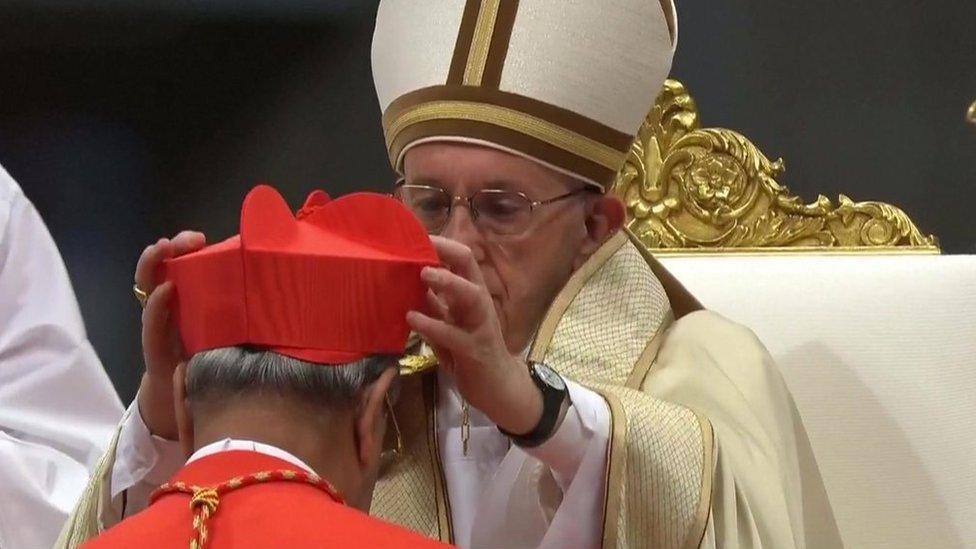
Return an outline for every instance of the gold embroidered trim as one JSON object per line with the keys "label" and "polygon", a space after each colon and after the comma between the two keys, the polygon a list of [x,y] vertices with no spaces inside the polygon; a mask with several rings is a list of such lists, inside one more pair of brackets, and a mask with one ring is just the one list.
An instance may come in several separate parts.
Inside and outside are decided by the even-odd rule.
{"label": "gold embroidered trim", "polygon": [[694,522],[689,530],[689,535],[684,544],[684,549],[694,549],[699,547],[706,531],[708,518],[711,511],[713,488],[713,482],[715,463],[713,430],[710,421],[704,416],[696,412],[695,414],[702,431],[702,444],[703,450],[702,473],[700,496]]}
{"label": "gold embroidered trim", "polygon": [[515,131],[553,146],[612,170],[617,170],[625,161],[625,154],[599,142],[544,120],[513,109],[482,103],[446,100],[420,104],[404,112],[390,124],[387,134],[387,147],[394,142],[400,132],[413,125],[436,120],[458,120],[485,123]]}
{"label": "gold embroidered trim", "polygon": [[434,485],[437,513],[437,522],[440,541],[447,543],[454,543],[453,528],[449,497],[446,486],[446,481],[437,434],[437,410],[439,393],[436,376],[432,375],[423,380],[424,402],[428,407],[427,418],[427,426],[428,447],[431,453],[431,458],[434,464]]}
{"label": "gold embroidered trim", "polygon": [[604,495],[605,499],[602,548],[613,548],[618,546],[618,523],[620,518],[622,491],[618,490],[612,490],[611,487],[622,482],[626,473],[627,453],[627,415],[618,397],[614,394],[597,387],[588,387],[602,396],[610,409],[611,421],[607,452],[606,486]]}
{"label": "gold embroidered trim", "polygon": [[655,335],[647,344],[638,359],[626,382],[625,386],[635,390],[641,390],[645,379],[654,364],[665,334],[670,326],[674,321],[674,314],[669,310],[666,317],[664,318]]}
{"label": "gold embroidered trim", "polygon": [[543,361],[560,320],[567,309],[588,281],[629,239],[621,230],[598,249],[572,276],[553,302],[543,319],[538,330],[529,352],[528,357],[530,361]]}
{"label": "gold embroidered trim", "polygon": [[479,86],[482,82],[497,17],[500,0],[483,0],[479,12],[474,35],[468,57],[463,79],[463,84],[469,86]]}

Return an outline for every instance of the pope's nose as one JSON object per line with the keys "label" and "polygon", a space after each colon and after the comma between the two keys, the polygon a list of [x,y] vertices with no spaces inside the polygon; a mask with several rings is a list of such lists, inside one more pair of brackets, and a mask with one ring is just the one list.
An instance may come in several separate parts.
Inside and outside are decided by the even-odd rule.
{"label": "pope's nose", "polygon": [[446,223],[441,231],[440,235],[446,238],[456,241],[469,247],[474,255],[475,260],[481,262],[483,255],[483,249],[484,239],[482,234],[476,225],[474,217],[469,207],[465,204],[457,204],[452,210]]}

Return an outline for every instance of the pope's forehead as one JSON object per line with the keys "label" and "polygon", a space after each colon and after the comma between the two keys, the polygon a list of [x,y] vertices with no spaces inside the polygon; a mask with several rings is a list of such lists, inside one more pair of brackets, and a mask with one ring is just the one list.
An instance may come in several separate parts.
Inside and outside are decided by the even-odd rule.
{"label": "pope's forehead", "polygon": [[483,145],[442,142],[433,142],[416,146],[405,152],[404,167],[406,179],[413,184],[431,184],[447,188],[497,188],[523,191],[527,188],[558,187],[566,186],[574,181],[571,177],[545,166],[534,160]]}

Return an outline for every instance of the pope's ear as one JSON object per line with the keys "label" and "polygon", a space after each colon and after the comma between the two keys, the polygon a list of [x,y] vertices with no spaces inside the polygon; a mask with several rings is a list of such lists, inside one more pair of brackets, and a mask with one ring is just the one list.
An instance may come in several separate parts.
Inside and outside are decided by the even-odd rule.
{"label": "pope's ear", "polygon": [[395,368],[388,368],[372,383],[365,388],[358,401],[355,428],[358,446],[357,452],[360,464],[365,468],[378,458],[382,448],[385,431],[385,406],[387,395],[398,372]]}
{"label": "pope's ear", "polygon": [[586,207],[586,217],[585,222],[586,236],[574,268],[578,268],[610,238],[623,228],[626,218],[626,212],[623,203],[614,196],[601,194],[588,197]]}

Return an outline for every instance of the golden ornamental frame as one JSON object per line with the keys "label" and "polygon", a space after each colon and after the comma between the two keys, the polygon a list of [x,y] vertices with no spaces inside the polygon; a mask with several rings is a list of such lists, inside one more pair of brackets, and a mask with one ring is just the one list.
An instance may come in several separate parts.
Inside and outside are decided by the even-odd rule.
{"label": "golden ornamental frame", "polygon": [[836,204],[821,194],[814,203],[805,204],[778,181],[786,170],[782,158],[772,162],[748,139],[735,131],[718,128],[700,128],[697,106],[682,82],[669,79],[644,123],[611,192],[623,200],[628,213],[628,227],[646,248],[658,254],[717,252],[722,253],[761,252],[884,253],[940,253],[937,237],[923,234],[901,208],[879,202],[856,202],[841,194]]}

